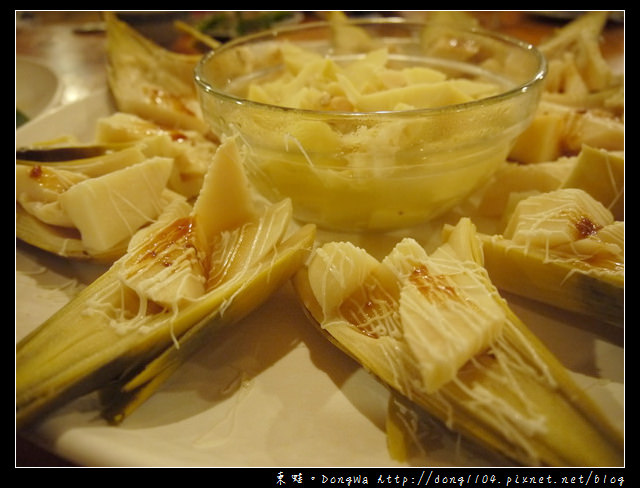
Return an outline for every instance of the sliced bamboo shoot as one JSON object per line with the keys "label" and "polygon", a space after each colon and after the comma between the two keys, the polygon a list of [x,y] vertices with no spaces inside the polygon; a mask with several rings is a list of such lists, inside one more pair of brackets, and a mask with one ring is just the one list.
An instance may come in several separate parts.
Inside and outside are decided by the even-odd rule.
{"label": "sliced bamboo shoot", "polygon": [[[106,385],[142,369],[156,358],[166,355],[174,357],[171,349],[189,343],[189,351],[209,335],[206,331],[237,320],[262,302],[303,264],[313,244],[316,227],[291,228],[291,203],[287,200],[264,209],[251,205],[242,175],[234,140],[230,139],[222,145],[206,176],[201,196],[190,215],[155,226],[133,242],[128,252],[111,266],[107,272],[88,286],[76,297],[16,346],[16,423],[19,428],[37,420],[57,406],[88,392],[103,389]],[[225,199],[231,208],[246,209],[220,226],[211,220],[222,214],[204,203],[214,200],[213,195]],[[167,269],[170,277],[172,271],[203,286],[181,295],[181,280],[168,280]],[[152,283],[154,272],[163,285],[174,286],[174,292],[159,300]],[[186,255],[192,265],[187,273],[180,264]],[[217,272],[221,267],[229,270],[222,280]],[[217,176],[236,174],[233,180]],[[136,273],[143,273],[144,279],[135,279]],[[233,242],[221,251],[219,247]],[[216,280],[207,279],[216,274]]]}
{"label": "sliced bamboo shoot", "polygon": [[[619,466],[624,462],[622,437],[585,392],[574,383],[566,369],[515,315],[499,294],[482,265],[482,249],[471,220],[464,218],[449,232],[448,239],[429,256],[414,240],[404,239],[381,263],[349,243],[330,243],[314,252],[308,265],[296,274],[295,286],[312,320],[332,342],[359,362],[384,383],[451,429],[520,464],[563,466]],[[391,451],[401,455],[403,450],[396,445]],[[329,300],[323,293],[331,289]]]}
{"label": "sliced bamboo shoot", "polygon": [[615,221],[612,214],[606,207],[583,190],[575,188],[566,188],[531,196],[518,202],[502,235],[488,235],[480,234],[485,258],[485,266],[497,288],[564,309],[581,313],[620,326],[624,324],[624,222]]}

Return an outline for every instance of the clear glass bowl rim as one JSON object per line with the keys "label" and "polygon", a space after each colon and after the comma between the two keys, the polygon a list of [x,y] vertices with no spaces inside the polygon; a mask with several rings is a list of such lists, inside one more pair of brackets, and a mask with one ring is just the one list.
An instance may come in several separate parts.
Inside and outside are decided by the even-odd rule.
{"label": "clear glass bowl rim", "polygon": [[[347,111],[310,110],[263,103],[236,96],[214,87],[206,81],[203,71],[212,58],[238,46],[263,39],[273,39],[283,34],[321,28],[329,28],[332,24],[326,20],[285,26],[236,38],[203,55],[195,67],[194,74],[195,83],[205,92],[235,104],[292,114],[323,116],[329,116],[339,118],[353,118],[364,117],[373,118],[402,117],[470,110],[477,107],[508,100],[528,91],[536,85],[541,84],[546,76],[548,67],[545,56],[533,45],[517,38],[478,27],[467,28],[447,26],[451,31],[490,37],[531,53],[537,58],[538,69],[530,79],[508,90],[492,96],[459,104],[455,104],[432,108],[424,108],[396,111],[375,111],[371,112]],[[348,25],[403,25],[417,27],[429,26],[429,22],[411,21],[400,18],[386,18],[382,19],[359,19],[346,21]]]}

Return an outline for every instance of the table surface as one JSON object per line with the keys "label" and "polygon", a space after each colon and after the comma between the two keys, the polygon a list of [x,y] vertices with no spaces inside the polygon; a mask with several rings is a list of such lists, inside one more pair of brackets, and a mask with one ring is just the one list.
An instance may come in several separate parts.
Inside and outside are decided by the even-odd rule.
{"label": "table surface", "polygon": [[[76,11],[16,11],[16,56],[26,56],[39,59],[52,68],[59,76],[62,86],[62,91],[58,104],[67,104],[81,99],[106,86],[106,38],[101,13],[97,11],[80,12]],[[514,36],[531,43],[538,43],[567,21],[562,17],[548,15],[534,15],[526,12],[486,11],[474,13],[484,27]],[[73,467],[71,463],[16,435],[15,467]],[[624,23],[619,20],[608,23],[603,33],[602,49],[605,57],[613,64],[624,70]],[[414,17],[424,14],[414,11],[403,15]],[[161,15],[157,21],[167,21]],[[144,22],[150,22],[148,15]]]}

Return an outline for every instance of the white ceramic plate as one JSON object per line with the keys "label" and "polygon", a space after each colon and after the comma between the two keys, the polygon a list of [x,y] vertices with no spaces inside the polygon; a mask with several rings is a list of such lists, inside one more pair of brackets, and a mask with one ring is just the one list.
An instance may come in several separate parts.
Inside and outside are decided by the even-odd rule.
{"label": "white ceramic plate", "polygon": [[31,120],[44,113],[51,108],[59,101],[62,87],[59,78],[53,69],[49,67],[39,60],[27,57],[16,56],[16,108],[20,110]]}
{"label": "white ceramic plate", "polygon": [[[93,466],[345,467],[399,466],[388,456],[384,426],[388,396],[385,389],[314,330],[304,315],[290,286],[285,287],[246,319],[222,332],[217,342],[206,345],[151,398],[119,427],[108,426],[99,418],[95,396],[87,396],[65,406],[25,433],[29,438],[80,465]],[[588,321],[512,298],[513,307],[587,387],[621,429],[623,425],[623,353],[621,333],[614,330],[608,340],[593,332]],[[17,243],[16,256],[16,341],[32,330],[105,269],[98,266],[76,263],[53,257]],[[113,110],[107,91],[56,110],[16,132],[18,145],[72,133],[89,142],[93,135],[93,121]],[[490,461],[458,449],[454,435],[424,459],[423,466],[485,466]]]}

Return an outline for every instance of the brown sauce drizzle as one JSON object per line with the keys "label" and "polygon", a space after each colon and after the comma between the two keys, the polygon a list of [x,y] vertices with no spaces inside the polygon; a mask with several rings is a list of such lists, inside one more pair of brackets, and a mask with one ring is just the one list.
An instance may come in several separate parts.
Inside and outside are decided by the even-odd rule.
{"label": "brown sauce drizzle", "polygon": [[379,331],[373,329],[373,324],[380,323],[381,318],[393,312],[397,309],[397,301],[376,281],[366,282],[342,303],[340,308],[340,312],[343,318],[354,326],[366,336],[376,339],[380,337]]}
{"label": "brown sauce drizzle", "polygon": [[[380,323],[383,316],[398,311],[398,290],[383,289],[378,281],[366,283],[344,301],[340,308],[341,316],[368,337],[377,338],[381,337],[378,331],[374,331],[371,324]],[[445,275],[432,275],[424,264],[416,264],[409,276],[409,280],[430,302],[443,303],[449,300],[463,300],[457,292],[456,287],[449,282]]]}
{"label": "brown sauce drizzle", "polygon": [[596,234],[603,226],[596,225],[589,217],[585,216],[581,216],[575,221],[574,225],[578,235],[578,239],[583,239]]}
{"label": "brown sauce drizzle", "polygon": [[30,178],[37,179],[41,177],[42,175],[42,166],[40,165],[36,165],[30,170],[29,174]]}
{"label": "brown sauce drizzle", "polygon": [[194,242],[195,237],[194,230],[194,219],[191,217],[185,217],[176,220],[160,232],[138,255],[136,262],[139,263],[146,260],[151,260],[160,259],[160,263],[164,266],[171,266],[176,253],[181,254],[183,250],[190,247],[197,248]]}
{"label": "brown sauce drizzle", "polygon": [[460,300],[455,287],[450,284],[445,276],[441,275],[432,275],[424,265],[418,265],[412,272],[409,277],[409,281],[416,286],[419,291],[429,300],[435,302],[442,303],[448,300],[455,299]]}

